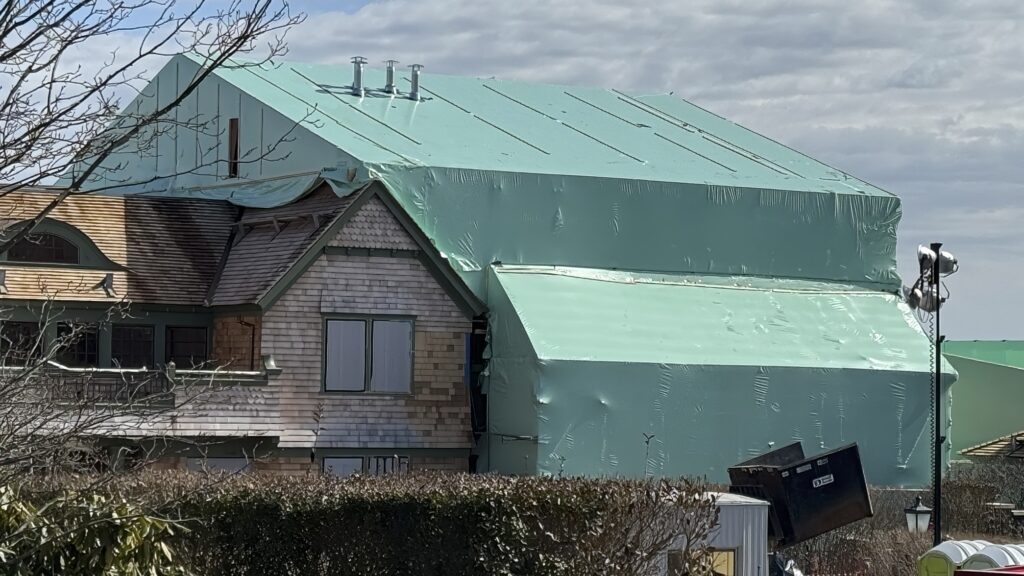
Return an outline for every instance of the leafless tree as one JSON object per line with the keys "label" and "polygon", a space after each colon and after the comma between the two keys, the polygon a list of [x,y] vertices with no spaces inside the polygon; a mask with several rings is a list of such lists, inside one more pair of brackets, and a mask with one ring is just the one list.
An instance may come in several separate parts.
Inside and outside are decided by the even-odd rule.
{"label": "leafless tree", "polygon": [[[228,4],[206,0],[6,0],[0,8],[0,196],[26,187],[49,183],[59,176],[64,178],[61,190],[30,224],[37,223],[69,196],[85,193],[82,187],[108,166],[109,158],[130,144],[135,152],[143,149],[169,130],[184,124],[200,133],[210,129],[196,118],[181,118],[174,113],[208,76],[221,67],[257,66],[285,52],[284,33],[303,16],[292,14],[287,0],[233,0]],[[146,82],[151,66],[158,65],[166,56],[188,52],[202,65],[169,102],[144,110],[124,106],[125,101],[137,95]],[[31,224],[0,240],[0,254],[33,230]],[[74,62],[93,52],[101,54],[101,61],[85,66]],[[108,49],[106,45],[126,45],[131,49]],[[244,64],[234,57],[247,56]]]}

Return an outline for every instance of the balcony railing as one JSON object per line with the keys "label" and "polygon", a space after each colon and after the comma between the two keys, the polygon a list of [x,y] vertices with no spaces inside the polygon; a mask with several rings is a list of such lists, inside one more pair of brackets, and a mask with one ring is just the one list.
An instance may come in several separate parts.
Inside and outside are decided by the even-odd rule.
{"label": "balcony railing", "polygon": [[[92,404],[134,404],[139,403],[174,404],[176,392],[180,391],[186,394],[190,388],[201,385],[266,385],[268,377],[281,373],[272,358],[264,358],[263,370],[256,371],[236,371],[217,369],[177,369],[172,362],[163,370],[149,369],[77,368],[65,366],[51,360],[33,368],[33,382],[50,397],[57,401],[78,402]],[[25,366],[0,366],[0,373],[15,374],[30,369]]]}

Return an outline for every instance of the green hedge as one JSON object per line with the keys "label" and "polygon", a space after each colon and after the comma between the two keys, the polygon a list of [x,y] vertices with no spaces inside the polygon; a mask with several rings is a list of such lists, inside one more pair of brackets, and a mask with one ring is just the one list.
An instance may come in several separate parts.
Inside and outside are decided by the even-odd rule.
{"label": "green hedge", "polygon": [[[202,480],[194,476],[138,484],[148,498],[174,503],[165,512],[188,521],[190,532],[176,543],[194,573],[214,575],[445,575],[632,575],[652,574],[673,537],[686,531],[695,543],[714,526],[718,514],[702,483],[684,480],[676,483],[615,480],[524,478],[477,475],[414,475],[401,477],[352,479],[243,477],[227,478],[211,486],[197,486]],[[690,573],[701,573],[705,550],[695,545],[687,557]]]}

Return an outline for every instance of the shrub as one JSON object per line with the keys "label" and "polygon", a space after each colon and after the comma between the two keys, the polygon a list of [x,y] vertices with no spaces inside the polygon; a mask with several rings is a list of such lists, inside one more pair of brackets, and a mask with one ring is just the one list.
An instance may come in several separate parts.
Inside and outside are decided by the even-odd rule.
{"label": "shrub", "polygon": [[42,574],[133,576],[145,574],[154,576],[187,574],[172,551],[170,540],[180,533],[173,523],[141,512],[139,508],[121,499],[102,494],[71,490],[26,494],[8,487],[0,487],[0,564],[4,573],[19,576]]}
{"label": "shrub", "polygon": [[343,479],[319,478],[231,477],[199,490],[197,476],[163,475],[132,480],[120,489],[143,495],[152,502],[174,502],[164,510],[174,518],[195,519],[178,542],[196,572],[214,575],[495,575],[639,575],[655,573],[668,547],[683,545],[684,568],[688,574],[707,573],[707,551],[703,541],[717,522],[717,511],[702,482],[684,480],[677,482],[518,477],[483,475],[424,475]]}

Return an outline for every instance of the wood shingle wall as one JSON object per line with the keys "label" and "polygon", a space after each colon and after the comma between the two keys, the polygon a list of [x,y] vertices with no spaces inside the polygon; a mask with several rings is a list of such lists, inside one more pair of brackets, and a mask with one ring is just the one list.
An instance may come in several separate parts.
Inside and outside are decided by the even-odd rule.
{"label": "wood shingle wall", "polygon": [[[284,372],[273,384],[280,390],[280,410],[287,434],[280,439],[282,447],[365,448],[443,448],[468,449],[471,445],[469,405],[464,377],[465,337],[472,325],[420,261],[406,253],[396,256],[329,254],[321,255],[263,316],[262,352],[272,354]],[[324,392],[322,380],[324,317],[349,314],[415,317],[413,393],[407,395]],[[405,235],[396,222],[374,227],[363,233],[342,230],[333,245],[366,247],[368,243],[393,246],[411,246],[409,238],[382,239],[373,232],[384,228]],[[382,208],[371,201],[360,209],[368,214],[355,214],[351,222],[380,221]],[[318,435],[313,416],[318,409],[322,410]]]}

